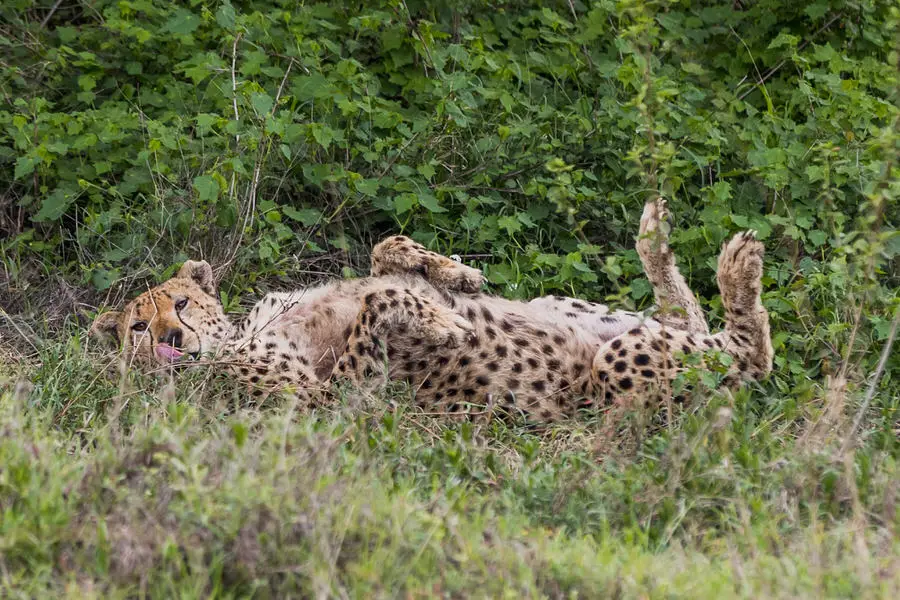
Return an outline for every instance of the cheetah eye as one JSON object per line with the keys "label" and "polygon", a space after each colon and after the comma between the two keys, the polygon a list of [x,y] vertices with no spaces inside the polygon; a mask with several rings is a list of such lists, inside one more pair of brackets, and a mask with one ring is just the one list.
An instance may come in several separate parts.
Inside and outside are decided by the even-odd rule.
{"label": "cheetah eye", "polygon": [[132,326],[132,330],[138,332],[142,332],[146,330],[147,328],[147,323],[143,321],[135,322]]}
{"label": "cheetah eye", "polygon": [[179,311],[183,309],[187,306],[188,300],[186,299],[181,299],[176,302],[174,306],[175,306],[175,309]]}

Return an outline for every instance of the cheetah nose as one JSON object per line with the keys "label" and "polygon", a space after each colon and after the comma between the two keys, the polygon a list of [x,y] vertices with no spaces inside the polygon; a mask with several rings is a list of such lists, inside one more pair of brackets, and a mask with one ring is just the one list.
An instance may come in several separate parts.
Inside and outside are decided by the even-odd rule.
{"label": "cheetah nose", "polygon": [[167,330],[164,334],[160,336],[159,341],[161,343],[167,344],[174,348],[181,348],[183,341],[183,335],[181,329],[177,328],[172,328]]}

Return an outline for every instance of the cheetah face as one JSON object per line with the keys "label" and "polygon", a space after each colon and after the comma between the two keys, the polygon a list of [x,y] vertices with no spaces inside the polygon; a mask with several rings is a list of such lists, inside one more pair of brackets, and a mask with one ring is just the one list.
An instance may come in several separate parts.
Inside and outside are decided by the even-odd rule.
{"label": "cheetah face", "polygon": [[169,364],[217,350],[230,330],[230,326],[217,297],[210,265],[204,261],[187,261],[174,277],[135,298],[121,311],[106,312],[97,317],[90,332],[112,345],[122,347],[128,357],[147,365]]}

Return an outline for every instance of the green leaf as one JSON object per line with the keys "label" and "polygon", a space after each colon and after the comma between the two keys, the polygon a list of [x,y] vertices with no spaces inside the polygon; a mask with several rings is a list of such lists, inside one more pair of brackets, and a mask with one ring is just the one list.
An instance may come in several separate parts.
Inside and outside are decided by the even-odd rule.
{"label": "green leaf", "polygon": [[507,230],[508,235],[512,235],[522,230],[522,223],[514,216],[503,216],[498,219],[498,226]]}
{"label": "green leaf", "polygon": [[814,230],[807,233],[807,238],[815,247],[819,247],[823,245],[826,241],[828,236],[825,232],[818,230]]}
{"label": "green leaf", "polygon": [[431,164],[422,164],[417,169],[418,173],[430,181],[434,176],[436,172],[434,168]]}
{"label": "green leaf", "polygon": [[204,175],[193,178],[193,186],[198,195],[199,200],[203,202],[212,202],[217,200],[220,191],[219,186],[215,179],[209,175]]}
{"label": "green leaf", "polygon": [[574,168],[572,165],[568,165],[560,158],[556,157],[551,159],[545,163],[545,168],[552,173],[561,173],[570,171]]}
{"label": "green leaf", "polygon": [[199,17],[187,10],[180,8],[174,12],[172,16],[166,23],[162,29],[163,32],[168,32],[181,35],[191,34],[199,27],[200,23]]}
{"label": "green leaf", "polygon": [[315,124],[311,126],[313,135],[313,136],[317,143],[324,148],[328,148],[333,140],[335,139],[334,130],[327,126],[328,125]]}
{"label": "green leaf", "polygon": [[380,185],[379,180],[374,178],[362,179],[355,182],[355,187],[358,192],[366,196],[371,197],[377,196]]}
{"label": "green leaf", "polygon": [[113,283],[120,279],[120,270],[118,269],[109,270],[100,268],[94,270],[91,276],[91,282],[98,291],[104,291],[111,287]]}
{"label": "green leaf", "polygon": [[781,32],[768,46],[768,49],[775,49],[784,46],[795,49],[800,40],[799,36],[792,35],[785,32]]}
{"label": "green leaf", "polygon": [[417,194],[418,202],[419,204],[428,210],[433,213],[438,213],[447,212],[447,209],[439,205],[437,198],[431,194],[426,192]]}
{"label": "green leaf", "polygon": [[331,96],[331,85],[323,75],[318,73],[307,76],[300,76],[293,79],[292,92],[299,100],[306,101],[318,98],[325,98]]}
{"label": "green leaf", "polygon": [[731,184],[726,181],[717,181],[711,188],[714,196],[720,203],[725,203],[731,199]]}
{"label": "green leaf", "polygon": [[14,173],[14,179],[19,179],[27,175],[31,174],[34,170],[35,165],[40,161],[32,156],[20,156],[16,162]]}
{"label": "green leaf", "polygon": [[269,115],[274,105],[273,99],[265,92],[254,92],[251,96],[251,104],[258,115],[262,117]]}
{"label": "green leaf", "polygon": [[225,0],[215,14],[216,22],[224,29],[229,30],[234,27],[236,20],[236,13],[234,8],[230,1],[231,0]]}
{"label": "green leaf", "polygon": [[310,227],[314,226],[322,220],[322,213],[320,210],[311,208],[303,208],[299,209],[289,206],[282,206],[281,209],[285,216],[295,221],[299,222],[305,226]]}
{"label": "green leaf", "polygon": [[75,193],[62,187],[56,189],[42,201],[40,209],[33,219],[35,222],[46,222],[58,220],[66,211],[74,199]]}
{"label": "green leaf", "polygon": [[416,196],[412,194],[406,193],[395,196],[393,201],[395,213],[399,215],[407,212],[412,209],[416,202]]}
{"label": "green leaf", "polygon": [[683,62],[681,65],[681,69],[685,72],[691,74],[698,75],[702,75],[706,72],[703,67],[699,64],[691,62]]}

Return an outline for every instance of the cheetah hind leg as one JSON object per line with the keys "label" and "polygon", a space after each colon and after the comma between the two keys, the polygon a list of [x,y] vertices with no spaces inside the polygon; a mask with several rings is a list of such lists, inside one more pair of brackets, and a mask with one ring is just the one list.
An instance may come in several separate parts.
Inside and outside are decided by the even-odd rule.
{"label": "cheetah hind leg", "polygon": [[484,278],[481,271],[439,254],[428,250],[420,244],[405,236],[392,236],[382,241],[373,248],[371,258],[371,274],[376,277],[386,275],[415,275],[420,276],[439,289],[451,292],[478,293],[483,285]]}
{"label": "cheetah hind leg", "polygon": [[730,241],[724,243],[718,261],[717,281],[725,311],[725,330],[713,336],[721,341],[725,349],[737,359],[738,375],[744,379],[760,379],[771,371],[773,356],[768,311],[762,306],[761,297],[764,245],[756,239],[755,231],[737,233]]}
{"label": "cheetah hind leg", "polygon": [[454,311],[427,298],[417,296],[407,289],[388,287],[367,293],[343,352],[339,357],[332,372],[332,380],[346,379],[358,387],[374,389],[384,385],[388,378],[388,365],[385,351],[387,344],[401,340],[414,340],[445,348],[457,347],[473,329],[472,324]]}
{"label": "cheetah hind leg", "polygon": [[635,245],[645,272],[652,286],[659,311],[653,317],[664,326],[674,329],[708,334],[709,329],[703,312],[698,302],[675,263],[675,256],[668,244],[667,222],[668,214],[665,199],[659,198],[646,204],[640,222],[639,237]]}

